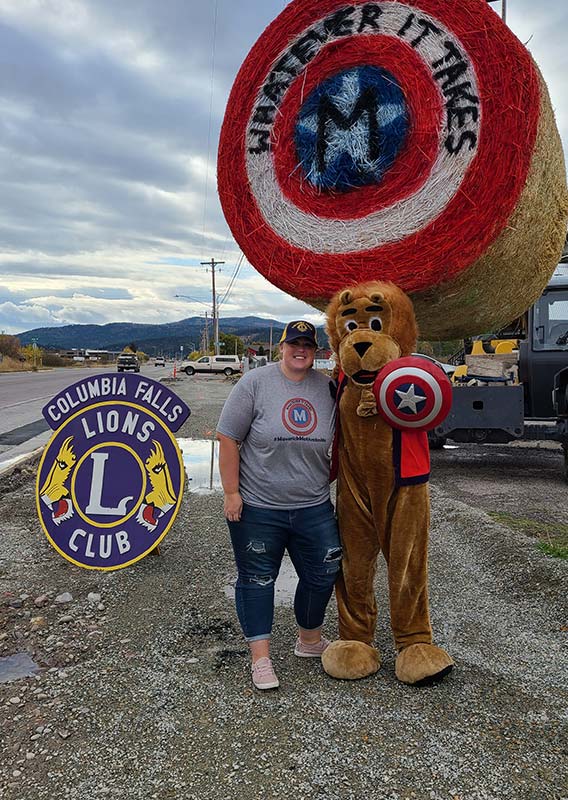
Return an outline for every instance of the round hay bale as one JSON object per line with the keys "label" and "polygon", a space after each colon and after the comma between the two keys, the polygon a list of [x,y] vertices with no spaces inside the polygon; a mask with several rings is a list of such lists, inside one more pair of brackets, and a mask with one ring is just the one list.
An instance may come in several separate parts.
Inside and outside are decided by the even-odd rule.
{"label": "round hay bale", "polygon": [[566,233],[568,202],[563,154],[546,86],[528,52],[484,0],[462,0],[458,5],[442,0],[382,0],[378,2],[327,0],[294,0],[264,32],[244,62],[232,89],[221,134],[218,168],[219,194],[230,229],[249,261],[274,285],[318,308],[324,308],[332,294],[347,284],[375,279],[393,281],[412,297],[423,337],[451,338],[484,331],[505,324],[524,311],[542,292],[558,260]]}

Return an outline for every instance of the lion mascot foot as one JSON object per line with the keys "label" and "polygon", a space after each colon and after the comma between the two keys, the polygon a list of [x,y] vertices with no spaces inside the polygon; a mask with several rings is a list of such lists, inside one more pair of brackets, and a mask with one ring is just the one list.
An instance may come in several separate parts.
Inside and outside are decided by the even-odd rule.
{"label": "lion mascot foot", "polygon": [[376,672],[380,666],[380,659],[379,652],[374,648],[364,643],[353,640],[349,641],[339,640],[332,643],[324,652],[322,656],[322,665],[326,673],[335,678],[340,679],[354,680],[366,677]]}
{"label": "lion mascot foot", "polygon": [[454,663],[451,657],[442,649],[433,645],[424,643],[417,643],[409,646],[401,650],[397,656],[395,668],[396,676],[402,683],[418,686],[426,686],[440,681],[452,670]]}

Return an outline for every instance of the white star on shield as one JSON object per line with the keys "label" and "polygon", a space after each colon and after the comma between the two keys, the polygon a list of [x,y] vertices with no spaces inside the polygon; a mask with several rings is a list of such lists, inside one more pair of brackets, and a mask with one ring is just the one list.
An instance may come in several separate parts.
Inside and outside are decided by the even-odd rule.
{"label": "white star on shield", "polygon": [[401,402],[398,405],[398,410],[403,410],[408,407],[414,415],[418,413],[417,405],[426,400],[426,397],[415,393],[415,385],[411,384],[409,388],[406,392],[399,390],[395,390],[395,393],[401,398]]}

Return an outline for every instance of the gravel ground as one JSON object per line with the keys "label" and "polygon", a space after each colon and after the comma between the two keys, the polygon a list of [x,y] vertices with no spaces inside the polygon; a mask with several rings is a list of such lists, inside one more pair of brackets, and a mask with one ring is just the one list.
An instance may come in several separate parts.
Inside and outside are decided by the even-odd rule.
{"label": "gravel ground", "polygon": [[[567,486],[562,483],[559,454],[553,451],[466,447],[434,454],[432,539],[430,560],[432,617],[437,641],[453,655],[458,666],[441,686],[413,690],[394,679],[394,655],[385,617],[384,571],[376,579],[382,613],[377,640],[385,661],[379,674],[360,682],[336,682],[323,673],[318,662],[293,657],[294,625],[290,604],[277,607],[273,650],[282,688],[265,696],[251,689],[246,651],[226,588],[235,575],[219,494],[187,492],[177,521],[163,543],[161,556],[149,556],[129,569],[100,574],[74,567],[51,550],[35,518],[33,463],[0,479],[0,508],[3,522],[0,543],[0,657],[27,652],[43,669],[39,675],[0,684],[0,796],[12,800],[119,798],[205,800],[276,798],[475,800],[560,800],[567,797],[567,613],[568,563],[540,553],[533,539],[496,520],[493,512],[559,525],[568,523]],[[232,384],[221,377],[182,378],[174,386],[194,412],[178,435],[196,438],[213,438],[218,414]],[[333,639],[338,631],[333,602],[325,631]]]}

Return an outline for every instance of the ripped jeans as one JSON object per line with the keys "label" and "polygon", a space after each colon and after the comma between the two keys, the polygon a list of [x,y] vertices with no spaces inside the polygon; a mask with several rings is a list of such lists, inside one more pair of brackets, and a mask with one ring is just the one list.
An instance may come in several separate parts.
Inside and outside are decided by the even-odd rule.
{"label": "ripped jeans", "polygon": [[247,642],[270,638],[274,611],[274,583],[278,575],[284,553],[287,549],[299,578],[294,601],[294,612],[299,626],[309,630],[321,627],[340,565],[341,549],[336,519],[331,501],[319,505],[291,510],[265,509],[244,504],[240,522],[228,522],[238,573],[235,594],[237,614]]}

